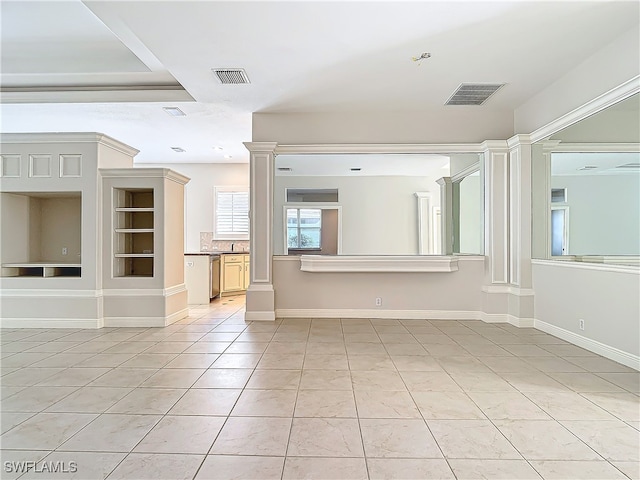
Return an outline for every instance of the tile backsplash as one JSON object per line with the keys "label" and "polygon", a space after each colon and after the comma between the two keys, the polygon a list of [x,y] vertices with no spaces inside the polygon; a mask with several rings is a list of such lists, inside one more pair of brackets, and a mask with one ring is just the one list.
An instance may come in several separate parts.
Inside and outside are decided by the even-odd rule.
{"label": "tile backsplash", "polygon": [[200,232],[200,251],[204,252],[217,251],[231,251],[233,246],[233,250],[238,252],[249,251],[249,240],[213,240],[213,232]]}

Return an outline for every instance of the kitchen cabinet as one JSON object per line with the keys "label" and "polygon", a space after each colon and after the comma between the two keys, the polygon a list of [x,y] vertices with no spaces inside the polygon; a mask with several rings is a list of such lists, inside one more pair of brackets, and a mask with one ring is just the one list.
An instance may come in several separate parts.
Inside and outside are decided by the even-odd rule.
{"label": "kitchen cabinet", "polygon": [[240,294],[245,292],[250,282],[250,265],[249,254],[223,254],[221,257],[221,296]]}

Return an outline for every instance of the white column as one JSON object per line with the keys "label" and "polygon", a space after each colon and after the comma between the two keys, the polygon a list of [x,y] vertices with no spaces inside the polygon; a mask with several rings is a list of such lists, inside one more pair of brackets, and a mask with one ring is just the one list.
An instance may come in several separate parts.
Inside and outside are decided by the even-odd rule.
{"label": "white column", "polygon": [[509,153],[506,141],[487,141],[482,144],[483,150],[484,198],[485,209],[484,226],[485,276],[483,288],[483,320],[490,322],[505,322],[509,320],[507,313],[508,309],[509,267],[509,224],[508,220],[509,196],[508,157]]}
{"label": "white column", "polygon": [[453,185],[450,177],[444,177],[437,180],[437,182],[440,186],[440,206],[442,223],[441,228],[441,255],[453,255],[453,232],[454,222],[453,199]]}
{"label": "white column", "polygon": [[508,260],[509,262],[508,227],[508,150],[506,142],[500,141],[488,141],[483,143],[485,186],[485,254],[488,258],[488,267],[486,274],[485,283],[493,285],[505,285],[509,283]]}
{"label": "white column", "polygon": [[531,259],[532,255],[532,143],[529,135],[517,135],[508,140],[509,154],[509,282],[508,313],[510,322],[520,326],[532,326],[534,314]]}
{"label": "white column", "polygon": [[427,192],[416,192],[415,195],[417,197],[418,207],[418,254],[423,255],[432,254],[434,249],[432,244],[431,219],[431,208],[430,204],[431,194]]}
{"label": "white column", "polygon": [[272,279],[273,233],[273,191],[274,169],[274,151],[277,144],[273,142],[246,142],[245,146],[250,152],[250,274],[250,283],[246,296],[246,307],[245,320],[250,321],[260,320],[275,321],[275,298]]}

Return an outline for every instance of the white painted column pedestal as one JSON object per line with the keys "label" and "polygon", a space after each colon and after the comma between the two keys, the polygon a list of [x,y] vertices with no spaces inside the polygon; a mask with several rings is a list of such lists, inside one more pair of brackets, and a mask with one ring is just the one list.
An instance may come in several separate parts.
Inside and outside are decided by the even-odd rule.
{"label": "white painted column pedestal", "polygon": [[483,165],[485,205],[484,234],[485,268],[482,302],[482,317],[485,322],[507,322],[507,293],[509,289],[509,226],[508,222],[509,196],[508,157],[509,153],[506,141],[485,141],[482,145],[484,158]]}
{"label": "white painted column pedestal", "polygon": [[275,321],[275,298],[272,279],[273,237],[273,203],[274,151],[277,144],[273,142],[245,142],[245,146],[250,152],[250,262],[251,266],[250,277],[250,283],[246,296],[246,306],[245,321]]}

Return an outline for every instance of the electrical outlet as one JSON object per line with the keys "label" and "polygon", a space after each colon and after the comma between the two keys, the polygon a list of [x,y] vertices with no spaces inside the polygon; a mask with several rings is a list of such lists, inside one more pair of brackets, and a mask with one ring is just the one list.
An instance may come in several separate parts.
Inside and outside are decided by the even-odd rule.
{"label": "electrical outlet", "polygon": [[192,261],[188,261],[187,264],[188,267],[192,267],[194,266],[194,262]]}
{"label": "electrical outlet", "polygon": [[584,331],[585,329],[585,323],[584,319],[579,319],[579,326],[580,330]]}
{"label": "electrical outlet", "polygon": [[380,297],[376,297],[375,301],[375,305],[377,306],[381,306],[382,304],[382,298]]}
{"label": "electrical outlet", "polygon": [[68,249],[67,247],[63,247],[62,250],[62,255],[67,255],[68,253]]}

